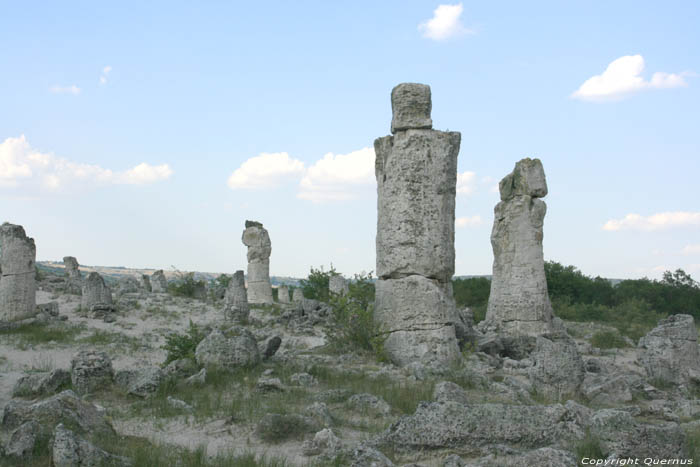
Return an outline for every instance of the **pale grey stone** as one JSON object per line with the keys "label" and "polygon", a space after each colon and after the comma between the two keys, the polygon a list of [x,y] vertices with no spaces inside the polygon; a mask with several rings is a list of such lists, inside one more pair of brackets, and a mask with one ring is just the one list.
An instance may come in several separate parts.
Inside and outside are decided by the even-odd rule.
{"label": "pale grey stone", "polygon": [[0,228],[0,321],[17,321],[35,316],[37,312],[36,305],[36,290],[35,273],[36,247],[33,239],[27,237],[23,227],[5,222]]}
{"label": "pale grey stone", "polygon": [[584,363],[573,340],[566,334],[559,335],[537,336],[534,349],[529,358],[533,363],[528,372],[529,379],[534,389],[540,394],[558,400],[577,394],[585,375]]}
{"label": "pale grey stone", "polygon": [[330,428],[325,428],[315,434],[313,439],[304,442],[302,446],[302,451],[305,456],[311,456],[318,455],[324,452],[328,452],[329,454],[338,453],[342,448],[342,442]]}
{"label": "pale grey stone", "polygon": [[163,270],[157,270],[151,275],[150,279],[151,291],[154,293],[167,293],[167,281],[165,276]]}
{"label": "pale grey stone", "polygon": [[246,227],[243,232],[242,239],[243,244],[248,247],[247,257],[248,261],[248,301],[252,304],[273,304],[273,300],[269,274],[269,258],[271,254],[271,243],[268,232],[261,223],[253,221],[246,221]]}
{"label": "pale grey stone", "polygon": [[34,420],[30,420],[17,427],[12,433],[5,448],[5,455],[18,458],[25,458],[30,456],[38,439],[41,435],[41,426]]}
{"label": "pale grey stone", "polygon": [[419,275],[413,275],[399,279],[378,280],[375,284],[376,289],[375,308],[375,319],[383,331],[388,333],[383,347],[394,363],[404,366],[412,362],[419,362],[428,366],[441,365],[460,359],[460,355],[455,332],[455,306],[450,284],[446,285]]}
{"label": "pale grey stone", "polygon": [[395,133],[399,131],[410,129],[432,129],[431,113],[432,107],[430,86],[416,83],[401,83],[392,89],[391,97],[392,109],[392,115],[391,132]]}
{"label": "pale grey stone", "polygon": [[81,349],[72,357],[71,364],[71,380],[73,388],[77,393],[82,395],[90,393],[99,388],[106,387],[112,383],[113,375],[113,371],[111,359],[106,353],[92,349]]}
{"label": "pale grey stone", "polygon": [[290,376],[290,382],[300,386],[304,386],[309,387],[318,384],[316,378],[309,374],[304,372],[300,373],[296,373]]}
{"label": "pale grey stone", "polygon": [[52,466],[57,467],[96,466],[104,465],[117,466],[130,466],[134,463],[128,458],[111,454],[95,446],[86,440],[80,437],[60,423],[56,427],[54,431],[52,451]]}
{"label": "pale grey stone", "polygon": [[298,303],[304,300],[303,292],[301,288],[298,287],[293,290],[293,296],[292,300],[294,303]]}
{"label": "pale grey stone", "polygon": [[249,307],[247,293],[245,285],[244,272],[238,269],[233,275],[230,281],[224,297],[224,315],[225,319],[238,323],[243,323],[247,322],[249,315]]}
{"label": "pale grey stone", "polygon": [[65,256],[63,260],[66,275],[65,284],[65,288],[66,292],[77,295],[82,293],[82,288],[83,278],[79,269],[79,264],[76,258],[71,256]]}
{"label": "pale grey stone", "polygon": [[81,302],[81,309],[85,311],[91,312],[95,306],[101,305],[110,306],[113,304],[111,289],[105,284],[104,280],[100,274],[96,272],[91,272],[84,281]]}
{"label": "pale grey stone", "polygon": [[525,158],[518,162],[513,172],[504,177],[499,184],[499,189],[501,200],[507,200],[520,195],[524,195],[532,197],[539,198],[546,196],[548,191],[543,167],[541,161],[538,159]]}
{"label": "pale grey stone", "polygon": [[348,283],[343,276],[339,275],[333,275],[329,277],[329,293],[337,295],[346,295],[349,291]]}
{"label": "pale grey stone", "polygon": [[150,279],[150,276],[146,275],[147,274],[142,274],[141,277],[142,285],[144,289],[148,292],[152,292],[152,287]]}
{"label": "pale grey stone", "polygon": [[365,443],[362,443],[353,450],[351,458],[352,462],[350,467],[394,467],[395,464],[381,452]]}
{"label": "pale grey stone", "polygon": [[206,383],[207,373],[206,368],[202,368],[199,372],[189,377],[185,380],[186,384],[193,385],[203,385]]}
{"label": "pale grey stone", "polygon": [[326,404],[322,402],[314,402],[314,403],[305,407],[303,414],[309,417],[317,422],[321,426],[328,427],[333,424],[333,419],[328,408]]}
{"label": "pale grey stone", "polygon": [[389,415],[391,412],[391,408],[385,400],[372,394],[366,393],[359,394],[356,394],[350,397],[347,402],[348,406],[357,410],[369,412],[380,415]]}
{"label": "pale grey stone", "polygon": [[278,293],[278,302],[284,304],[288,304],[292,301],[290,299],[289,288],[285,285],[281,285],[277,287]]}
{"label": "pale grey stone", "polygon": [[639,341],[641,352],[639,359],[650,379],[655,379],[674,384],[685,384],[692,381],[697,383],[700,377],[700,353],[698,349],[697,332],[692,315],[677,314],[661,320],[658,325]]}
{"label": "pale grey stone", "polygon": [[475,464],[479,467],[531,467],[535,466],[540,467],[577,467],[579,464],[575,455],[568,451],[548,447],[544,447],[521,454],[516,454],[496,457],[492,455],[480,460]]}
{"label": "pale grey stone", "polygon": [[190,405],[186,403],[186,402],[179,399],[174,398],[168,395],[166,400],[169,406],[176,409],[191,412],[195,409]]}
{"label": "pale grey stone", "polygon": [[204,366],[212,365],[221,367],[225,369],[233,369],[243,367],[257,365],[260,361],[260,356],[255,338],[249,331],[243,328],[236,327],[223,331],[216,329],[201,341],[198,345],[195,352],[195,357],[198,364]]}
{"label": "pale grey stone", "polygon": [[449,381],[442,381],[435,385],[433,392],[433,399],[438,402],[451,401],[463,404],[469,404],[469,398],[465,390],[461,386]]}
{"label": "pale grey stone", "polygon": [[64,386],[68,386],[71,382],[71,373],[64,369],[55,369],[50,372],[42,373],[34,373],[23,376],[15,383],[12,392],[12,396],[25,397],[34,397],[48,395],[55,393]]}
{"label": "pale grey stone", "polygon": [[151,366],[131,369],[124,369],[116,372],[114,376],[114,382],[129,394],[144,398],[149,396],[156,392],[166,375],[164,371],[158,367]]}
{"label": "pale grey stone", "polygon": [[624,375],[600,375],[588,373],[585,377],[581,386],[581,394],[588,399],[590,403],[601,405],[620,405],[632,401],[633,395],[627,379]]}
{"label": "pale grey stone", "polygon": [[257,380],[255,388],[256,392],[263,393],[278,392],[282,392],[286,391],[286,389],[279,378],[275,378],[262,376]]}
{"label": "pale grey stone", "polygon": [[[539,160],[523,159],[516,164],[516,169],[503,181],[512,180],[504,185],[515,187],[496,207],[491,239],[494,255],[493,273],[487,313],[483,328],[497,330],[500,334],[515,335],[519,334],[536,335],[550,333],[555,329],[553,312],[548,295],[544,266],[542,243],[543,237],[543,223],[547,205],[542,200],[524,193],[546,193],[546,185]],[[532,186],[521,187],[523,180],[531,180]],[[530,170],[531,165],[539,169]],[[537,175],[516,175],[532,173]]]}

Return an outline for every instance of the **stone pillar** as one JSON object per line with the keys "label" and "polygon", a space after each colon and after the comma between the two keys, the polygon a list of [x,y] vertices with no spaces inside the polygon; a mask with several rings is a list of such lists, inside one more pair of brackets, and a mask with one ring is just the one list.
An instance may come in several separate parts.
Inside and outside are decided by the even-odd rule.
{"label": "stone pillar", "polygon": [[391,127],[393,135],[378,138],[374,143],[376,157],[375,166],[378,195],[378,213],[376,247],[377,273],[375,311],[375,321],[389,334],[383,348],[395,363],[403,366],[415,362],[428,365],[443,365],[460,357],[455,333],[456,311],[451,284],[455,263],[454,234],[457,161],[461,137],[459,132],[432,131],[430,87],[422,84],[403,83],[395,87],[391,95],[393,116]]}
{"label": "stone pillar", "polygon": [[548,294],[545,274],[542,243],[543,239],[543,222],[546,212],[546,203],[540,199],[547,194],[545,174],[540,160],[526,158],[516,163],[514,170],[503,179],[499,184],[501,200],[496,206],[491,241],[494,254],[493,273],[486,317],[483,329],[492,330],[508,335],[543,335],[553,331],[553,313]]}
{"label": "stone pillar", "polygon": [[234,273],[224,296],[224,313],[225,319],[237,322],[244,322],[248,319],[249,313],[249,308],[244,276],[244,272],[240,270]]}
{"label": "stone pillar", "polygon": [[142,284],[143,288],[148,292],[152,291],[151,281],[150,280],[150,276],[146,275],[147,274],[142,274],[141,276]]}
{"label": "stone pillar", "polygon": [[105,284],[104,280],[100,274],[96,272],[91,272],[87,277],[84,283],[82,291],[81,310],[90,311],[97,305],[112,305],[113,303],[111,289]]}
{"label": "stone pillar", "polygon": [[0,228],[0,321],[16,321],[31,317],[37,313],[36,300],[35,266],[36,250],[35,243],[32,238],[28,238],[22,226],[4,223]]}
{"label": "stone pillar", "polygon": [[333,275],[329,277],[329,290],[330,294],[341,295],[346,295],[349,291],[348,283],[343,276],[339,275]]}
{"label": "stone pillar", "polygon": [[292,299],[293,303],[299,303],[303,301],[304,299],[302,288],[298,287],[293,290]]}
{"label": "stone pillar", "polygon": [[247,220],[245,223],[245,229],[242,236],[242,243],[248,247],[247,257],[248,261],[248,302],[254,304],[273,304],[273,300],[269,274],[269,259],[271,252],[271,242],[267,231],[261,223]]}
{"label": "stone pillar", "polygon": [[280,285],[278,288],[278,302],[284,304],[289,304],[290,302],[289,288],[285,285]]}
{"label": "stone pillar", "polygon": [[151,289],[152,293],[167,293],[167,281],[164,274],[163,270],[157,270],[152,274],[150,279]]}
{"label": "stone pillar", "polygon": [[66,292],[74,294],[80,294],[82,291],[82,285],[83,279],[79,269],[79,264],[76,258],[71,256],[67,256],[63,258],[66,275],[65,288]]}

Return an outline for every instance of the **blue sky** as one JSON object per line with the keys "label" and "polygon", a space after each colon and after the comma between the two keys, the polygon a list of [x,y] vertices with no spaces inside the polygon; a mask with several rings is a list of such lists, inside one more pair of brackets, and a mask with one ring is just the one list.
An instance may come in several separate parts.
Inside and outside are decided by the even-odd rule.
{"label": "blue sky", "polygon": [[345,274],[375,270],[376,187],[373,181],[373,139],[390,133],[390,88],[401,82],[422,82],[432,87],[434,128],[462,132],[456,238],[457,274],[490,274],[493,258],[489,238],[497,196],[494,187],[522,156],[542,159],[549,183],[544,245],[545,258],[578,266],[586,274],[620,278],[660,276],[663,270],[681,268],[700,277],[700,30],[700,3],[694,1],[484,2],[355,2],[147,2],[123,2],[110,6],[92,2],[0,2],[0,220],[22,224],[37,241],[38,260],[56,260],[72,254],[83,264],[227,272],[246,268],[245,249],[240,240],[245,219],[261,220],[268,229],[273,243],[271,274],[305,276],[311,267],[331,264]]}

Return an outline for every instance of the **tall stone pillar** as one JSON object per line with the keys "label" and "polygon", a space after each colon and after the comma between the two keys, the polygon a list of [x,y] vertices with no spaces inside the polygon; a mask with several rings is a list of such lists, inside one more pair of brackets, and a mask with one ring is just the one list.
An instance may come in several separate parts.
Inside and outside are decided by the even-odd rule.
{"label": "tall stone pillar", "polygon": [[553,332],[553,313],[548,294],[543,255],[543,223],[546,212],[546,203],[539,198],[547,195],[547,185],[542,164],[539,159],[525,158],[516,163],[514,170],[504,178],[499,184],[501,200],[495,208],[494,223],[491,236],[494,259],[490,294],[484,328],[508,335],[541,335]]}
{"label": "tall stone pillar", "polygon": [[394,87],[391,96],[393,116],[391,127],[393,135],[379,138],[374,142],[376,156],[375,167],[378,195],[378,213],[376,247],[377,275],[375,309],[375,320],[388,335],[384,348],[390,358],[399,366],[417,362],[428,365],[443,365],[460,357],[455,331],[456,312],[451,283],[455,264],[454,234],[457,161],[461,137],[460,133],[432,130],[430,89],[428,85],[405,83]]}
{"label": "tall stone pillar", "polygon": [[78,294],[82,293],[83,279],[79,269],[79,264],[76,258],[71,256],[67,256],[63,258],[66,274],[65,289],[67,293]]}
{"label": "tall stone pillar", "polygon": [[262,223],[246,220],[245,227],[242,237],[243,244],[248,247],[247,255],[248,263],[248,302],[252,304],[270,304],[274,303],[269,273],[269,258],[271,254],[271,242],[267,230],[264,228]]}
{"label": "tall stone pillar", "polygon": [[27,237],[22,226],[5,223],[0,226],[0,321],[15,321],[34,316],[36,312],[36,294],[35,269],[36,249],[34,240]]}

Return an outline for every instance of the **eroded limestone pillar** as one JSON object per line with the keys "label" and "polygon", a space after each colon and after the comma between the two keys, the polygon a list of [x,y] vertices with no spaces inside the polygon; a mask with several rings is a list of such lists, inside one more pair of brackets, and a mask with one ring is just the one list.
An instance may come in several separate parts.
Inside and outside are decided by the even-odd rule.
{"label": "eroded limestone pillar", "polygon": [[414,362],[430,365],[443,365],[460,357],[455,332],[456,310],[451,287],[455,259],[454,234],[457,161],[461,137],[460,133],[432,130],[430,89],[428,85],[405,83],[394,87],[391,96],[393,116],[391,125],[393,136],[378,138],[374,143],[376,157],[375,166],[378,195],[378,213],[376,247],[377,273],[375,311],[375,321],[389,334],[384,346],[389,357],[397,364],[404,365]]}
{"label": "eroded limestone pillar", "polygon": [[111,289],[106,285],[102,276],[96,272],[91,272],[86,278],[83,284],[81,304],[81,310],[90,311],[97,305],[109,306],[113,304]]}
{"label": "eroded limestone pillar", "polygon": [[83,279],[79,269],[79,264],[76,258],[71,256],[67,256],[63,258],[66,275],[65,288],[67,293],[80,294],[82,291],[82,285]]}
{"label": "eroded limestone pillar", "polygon": [[491,241],[494,254],[493,274],[490,294],[484,328],[511,335],[538,335],[550,333],[553,329],[553,313],[548,294],[543,255],[543,222],[546,212],[546,203],[539,198],[546,196],[547,187],[543,166],[539,159],[525,158],[516,163],[514,170],[503,179],[499,184],[501,200],[496,206]]}
{"label": "eroded limestone pillar", "polygon": [[248,319],[249,313],[249,308],[244,276],[244,272],[240,270],[234,273],[225,294],[224,301],[224,315],[227,320],[238,322],[244,322]]}
{"label": "eroded limestone pillar", "polygon": [[34,240],[27,237],[22,226],[8,223],[4,223],[0,228],[0,321],[16,321],[34,316],[37,312],[36,303],[35,261],[36,257],[36,249]]}
{"label": "eroded limestone pillar", "polygon": [[242,243],[248,247],[247,255],[248,263],[248,288],[247,292],[248,296],[248,302],[252,304],[270,304],[274,303],[269,274],[269,258],[271,254],[271,242],[267,230],[264,228],[262,223],[247,220],[245,223],[245,229],[242,236]]}
{"label": "eroded limestone pillar", "polygon": [[163,270],[157,270],[151,275],[150,279],[151,291],[154,293],[167,293],[167,281],[165,276]]}
{"label": "eroded limestone pillar", "polygon": [[278,290],[278,302],[284,304],[288,304],[290,303],[290,299],[289,288],[285,285],[280,285],[277,290]]}

